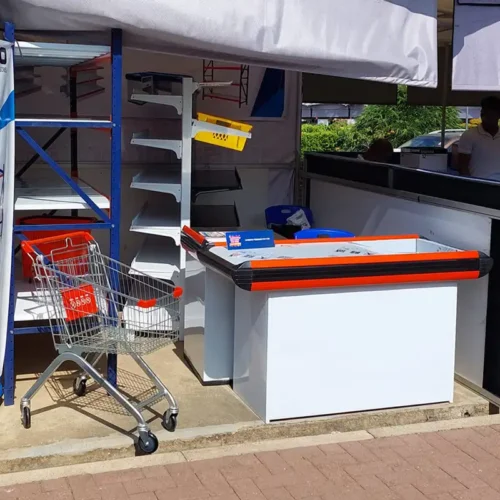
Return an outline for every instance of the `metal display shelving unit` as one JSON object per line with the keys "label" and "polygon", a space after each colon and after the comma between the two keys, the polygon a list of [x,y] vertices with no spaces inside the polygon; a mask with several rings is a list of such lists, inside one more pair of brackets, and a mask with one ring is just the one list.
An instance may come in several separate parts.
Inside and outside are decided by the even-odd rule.
{"label": "metal display shelving unit", "polygon": [[[170,195],[170,199],[160,203],[147,202],[132,222],[130,230],[148,235],[132,263],[132,268],[158,278],[173,281],[182,288],[185,279],[186,255],[180,244],[181,229],[185,225],[207,230],[230,230],[240,226],[235,205],[197,205],[193,203],[200,194],[242,189],[242,185],[237,171],[197,170],[192,169],[192,141],[199,133],[208,132],[219,137],[235,136],[250,139],[252,134],[223,125],[193,118],[193,102],[196,92],[204,88],[229,86],[233,82],[212,82],[196,83],[191,76],[149,72],[128,74],[130,102],[141,105],[152,104],[173,107],[182,120],[182,135],[181,139],[152,138],[145,132],[134,133],[130,144],[172,151],[180,162],[179,166],[166,166],[162,169],[147,167],[133,178],[130,187]],[[181,307],[181,337],[183,325],[183,307]]]}
{"label": "metal display shelving unit", "polygon": [[214,92],[212,87],[203,88],[202,99],[215,99],[237,103],[240,108],[244,105],[248,105],[248,95],[250,72],[250,66],[246,64],[236,65],[227,65],[227,63],[216,64],[215,60],[203,60],[203,83],[211,83],[216,79],[215,75],[216,71],[226,73],[238,73],[238,83],[234,82],[231,83],[231,87],[236,87],[238,90],[238,95],[231,94],[223,95]]}
{"label": "metal display shelving unit", "polygon": [[[69,118],[17,117],[15,121],[17,133],[34,151],[35,155],[16,173],[15,212],[36,211],[44,215],[52,215],[58,210],[71,210],[72,215],[77,215],[79,210],[92,210],[99,222],[92,224],[64,224],[14,225],[14,235],[16,239],[23,239],[22,232],[60,230],[69,231],[107,229],[110,234],[110,258],[120,260],[121,170],[122,56],[122,30],[111,30],[111,45],[107,46],[24,42],[16,40],[14,25],[5,22],[4,31],[5,39],[14,44],[15,82],[16,98],[40,90],[34,68],[44,66],[67,68],[66,83],[59,89],[69,97]],[[38,302],[33,286],[22,278],[21,271],[16,265],[13,251],[6,353],[3,372],[4,394],[4,405],[14,404],[15,380],[14,351],[14,340],[17,335],[51,332],[47,322],[47,309]],[[109,199],[78,178],[77,133],[80,128],[107,129],[111,135],[111,157],[110,164],[111,190]],[[101,93],[105,90],[97,84],[101,79],[96,72],[108,61],[111,65],[111,115],[109,120],[82,118],[77,116],[77,103],[82,99]],[[71,173],[67,173],[45,150],[70,128],[71,162]],[[57,175],[58,181],[46,181],[32,185],[23,181],[22,176],[38,159],[42,159]],[[40,146],[26,130],[34,127],[45,127],[59,129],[44,145]],[[117,367],[116,355],[108,356],[108,380],[116,386]]]}

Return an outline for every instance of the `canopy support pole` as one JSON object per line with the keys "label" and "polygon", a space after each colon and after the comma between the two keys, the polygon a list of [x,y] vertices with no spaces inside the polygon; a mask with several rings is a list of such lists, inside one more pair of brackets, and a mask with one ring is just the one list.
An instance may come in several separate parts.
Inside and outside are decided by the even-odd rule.
{"label": "canopy support pole", "polygon": [[450,73],[449,68],[450,62],[450,47],[448,44],[445,48],[444,67],[442,87],[442,108],[441,131],[441,147],[445,147],[446,116],[447,106],[448,90]]}

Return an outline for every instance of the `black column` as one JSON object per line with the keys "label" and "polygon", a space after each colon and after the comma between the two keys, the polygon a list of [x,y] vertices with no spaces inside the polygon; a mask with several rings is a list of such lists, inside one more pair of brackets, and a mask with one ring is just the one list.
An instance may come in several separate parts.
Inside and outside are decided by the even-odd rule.
{"label": "black column", "polygon": [[493,269],[489,272],[488,300],[487,309],[486,334],[483,388],[489,391],[500,398],[500,220],[492,220],[491,244],[490,255],[494,261]]}

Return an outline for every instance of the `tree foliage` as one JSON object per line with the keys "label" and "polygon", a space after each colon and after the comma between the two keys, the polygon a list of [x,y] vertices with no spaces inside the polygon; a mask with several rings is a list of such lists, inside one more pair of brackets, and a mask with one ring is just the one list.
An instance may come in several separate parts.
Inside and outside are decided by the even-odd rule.
{"label": "tree foliage", "polygon": [[[370,136],[377,138],[382,137],[390,140],[394,147],[398,147],[412,138],[441,128],[442,116],[442,108],[433,106],[412,106],[407,104],[407,88],[400,86],[398,90],[397,104],[392,106],[374,105],[367,105],[354,126],[361,135]],[[446,128],[459,128],[463,127],[456,107],[448,107],[446,111]]]}
{"label": "tree foliage", "polygon": [[468,123],[469,128],[474,128],[481,124],[481,119],[479,118],[469,119],[469,125]]}
{"label": "tree foliage", "polygon": [[[397,104],[391,106],[383,105],[367,105],[353,126],[345,121],[337,121],[329,125],[314,125],[306,124],[302,126],[302,153],[317,151],[364,151],[375,138],[386,138],[391,141],[394,147],[398,147],[415,136],[422,135],[441,128],[442,114],[441,108],[430,106],[410,106],[407,102],[407,92],[406,87],[399,87]],[[463,128],[457,108],[449,107],[446,114],[446,128]]]}

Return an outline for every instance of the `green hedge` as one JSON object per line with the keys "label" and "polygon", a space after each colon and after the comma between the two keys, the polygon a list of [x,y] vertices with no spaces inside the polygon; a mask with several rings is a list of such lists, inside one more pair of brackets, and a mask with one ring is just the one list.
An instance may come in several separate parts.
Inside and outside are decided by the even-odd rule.
{"label": "green hedge", "polygon": [[[440,130],[442,118],[442,108],[431,106],[411,106],[407,104],[407,88],[400,86],[398,90],[398,97],[397,104],[389,106],[375,105],[366,106],[354,125],[342,120],[335,122],[331,125],[319,125],[303,124],[302,129],[302,153],[308,152],[339,151],[357,152],[365,150],[375,138],[387,138],[395,148],[416,136],[428,133],[433,130]],[[451,107],[447,109],[446,128],[460,128],[462,124],[458,112],[458,108]]]}
{"label": "green hedge", "polygon": [[358,132],[353,125],[344,124],[343,126],[333,125],[328,126],[324,125],[303,125],[301,142],[302,154],[309,152],[330,151],[363,151],[370,142]]}
{"label": "green hedge", "polygon": [[338,151],[361,151],[365,150],[370,142],[368,138],[359,133],[354,126],[345,123],[341,125],[335,124],[327,126],[325,125],[314,125],[306,124],[302,125],[301,145],[302,154],[309,152]]}

